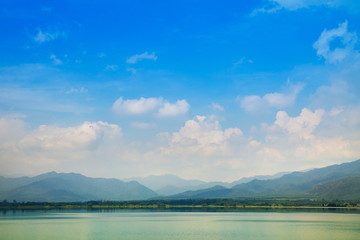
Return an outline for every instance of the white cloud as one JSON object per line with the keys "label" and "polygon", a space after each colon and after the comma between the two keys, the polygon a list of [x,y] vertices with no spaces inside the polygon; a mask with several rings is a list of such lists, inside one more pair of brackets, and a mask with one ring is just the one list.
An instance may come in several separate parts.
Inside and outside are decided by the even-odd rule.
{"label": "white cloud", "polygon": [[119,67],[117,66],[119,65],[108,65],[105,67],[105,71],[113,71],[113,72],[117,71]]}
{"label": "white cloud", "polygon": [[37,129],[26,135],[19,143],[21,148],[30,149],[37,149],[49,151],[71,150],[74,149],[76,150],[88,147],[94,147],[94,145],[99,139],[105,137],[111,139],[122,136],[121,128],[117,125],[111,124],[104,122],[98,121],[100,122],[85,122],[79,126],[63,128],[49,125],[42,125]]}
{"label": "white cloud", "polygon": [[303,89],[303,84],[299,84],[294,86],[290,87],[286,93],[270,93],[266,94],[262,97],[255,95],[246,96],[242,98],[238,97],[240,101],[240,105],[244,110],[248,112],[255,113],[269,107],[277,108],[279,109],[288,107],[293,105],[294,102],[298,93]]}
{"label": "white cloud", "polygon": [[145,60],[151,60],[156,61],[158,57],[156,56],[154,52],[150,54],[147,52],[145,52],[141,54],[137,54],[128,58],[126,61],[126,63],[133,64],[137,63],[138,61]]}
{"label": "white cloud", "polygon": [[275,125],[291,134],[294,134],[302,138],[307,139],[314,137],[312,134],[314,130],[320,123],[325,110],[320,109],[316,110],[313,112],[306,108],[304,108],[298,117],[289,117],[285,111],[279,111],[276,116]]}
{"label": "white cloud", "polygon": [[[289,117],[287,113],[283,111],[278,111],[274,124],[270,126],[264,125],[264,129],[267,133],[265,138],[266,140],[261,148],[270,148],[278,150],[286,160],[286,164],[293,167],[304,167],[328,165],[333,161],[355,160],[360,154],[358,148],[360,144],[358,140],[354,140],[353,133],[356,132],[359,138],[360,134],[348,121],[350,117],[346,117],[347,122],[343,128],[340,119],[346,116],[345,110],[334,115],[330,112],[328,113],[321,109],[318,109],[314,111],[304,108],[298,117]],[[338,127],[341,127],[341,131],[338,131]]]}
{"label": "white cloud", "polygon": [[51,56],[50,54],[50,59],[54,60],[53,61],[53,64],[56,65],[62,65],[63,63],[61,60],[56,57],[56,55],[52,54]]}
{"label": "white cloud", "polygon": [[212,107],[210,108],[216,111],[224,111],[224,107],[217,103],[215,103],[213,102],[210,107]]}
{"label": "white cloud", "polygon": [[170,103],[162,98],[161,97],[157,98],[146,98],[142,97],[139,99],[131,99],[125,100],[121,97],[115,101],[112,107],[113,111],[118,114],[137,115],[149,113],[153,113],[160,117],[171,117],[180,115],[185,114],[188,112],[190,106],[186,100],[177,100],[176,103]]}
{"label": "white cloud", "polygon": [[64,37],[66,35],[65,32],[58,32],[60,31],[52,32],[44,32],[40,29],[39,29],[37,35],[34,37],[34,41],[41,44],[42,43],[54,40],[60,37]]}
{"label": "white cloud", "polygon": [[[219,121],[212,117],[199,116],[187,121],[179,130],[172,133],[163,134],[163,141],[160,147],[148,152],[144,156],[147,161],[159,168],[166,168],[178,173],[189,174],[193,176],[206,176],[210,174],[212,179],[219,173],[222,177],[229,176],[233,179],[256,174],[269,174],[279,172],[305,169],[354,160],[360,156],[360,132],[354,128],[360,121],[348,122],[358,118],[353,109],[337,111],[335,115],[322,109],[312,110],[305,108],[298,115],[290,116],[284,111],[279,111],[271,125],[264,124],[255,140],[253,136],[246,137],[239,128],[222,128]],[[339,131],[333,126],[338,126],[340,122],[343,128]],[[345,114],[351,112],[351,115]]]}
{"label": "white cloud", "polygon": [[[89,166],[88,170],[92,169],[96,169],[95,173],[105,166],[109,166],[105,162],[117,160],[121,160],[118,156],[125,155],[127,150],[122,147],[122,133],[121,128],[117,125],[99,121],[97,122],[85,122],[78,126],[60,127],[52,125],[42,125],[31,131],[24,130],[24,122],[18,122],[11,120],[6,125],[0,124],[0,131],[6,138],[2,144],[0,141],[0,173],[19,172],[33,173],[37,174],[53,170],[68,169],[64,171],[84,171],[83,165]],[[12,126],[7,133],[5,128]]]}
{"label": "white cloud", "polygon": [[[264,174],[318,167],[357,159],[360,155],[359,106],[351,108],[335,109],[328,112],[321,109],[311,110],[305,108],[297,115],[290,116],[286,111],[279,111],[273,121],[269,126],[265,124],[257,138],[250,136],[245,136],[239,128],[223,127],[217,119],[213,117],[197,116],[193,119],[186,121],[182,127],[171,133],[158,134],[159,138],[134,141],[124,137],[119,126],[102,122],[85,122],[77,126],[61,127],[50,125],[43,125],[27,133],[22,116],[7,116],[0,119],[0,171],[5,172],[28,168],[37,173],[57,169],[64,169],[68,171],[81,171],[84,165],[88,166],[87,170],[94,174],[102,170],[102,174],[110,174],[117,177],[140,174],[159,173],[174,173],[187,177],[194,177],[212,180],[235,180],[245,176]],[[153,125],[143,122],[132,122],[131,126],[136,128],[145,129]]]}
{"label": "white cloud", "polygon": [[250,95],[245,97],[240,100],[240,107],[249,112],[257,112],[262,106],[262,98],[256,95]]}
{"label": "white cloud", "polygon": [[158,110],[158,116],[163,117],[169,117],[181,115],[187,113],[190,107],[186,100],[182,99],[184,100],[177,100],[176,103],[173,104],[168,102],[164,102],[162,107]]}
{"label": "white cloud", "polygon": [[[346,21],[340,24],[339,24],[338,28],[328,30],[326,29],[322,32],[319,38],[313,45],[317,52],[317,55],[324,58],[327,62],[332,63],[336,63],[340,62],[353,53],[355,45],[357,41],[357,37],[356,33],[347,31],[348,22]],[[343,47],[337,47],[333,49],[330,48],[330,43],[338,38],[342,41]]]}
{"label": "white cloud", "polygon": [[182,128],[178,132],[174,132],[169,142],[169,146],[160,150],[162,154],[169,155],[173,154],[178,155],[186,155],[194,153],[198,153],[202,155],[221,155],[226,154],[229,147],[229,141],[234,138],[243,136],[242,131],[238,128],[228,128],[222,131],[219,121],[215,120],[215,119],[203,116],[197,116],[192,120],[188,120]]}
{"label": "white cloud", "polygon": [[162,105],[163,101],[162,97],[158,98],[145,98],[141,97],[140,99],[131,99],[125,100],[121,97],[117,100],[116,100],[112,107],[113,111],[119,114],[123,114],[134,115],[142,114],[150,112]]}

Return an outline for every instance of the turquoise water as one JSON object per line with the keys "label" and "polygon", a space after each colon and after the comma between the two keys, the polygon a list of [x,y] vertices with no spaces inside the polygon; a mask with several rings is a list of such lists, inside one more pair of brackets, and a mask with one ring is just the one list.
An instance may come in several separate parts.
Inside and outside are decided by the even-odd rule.
{"label": "turquoise water", "polygon": [[360,239],[360,214],[356,212],[270,211],[209,212],[151,211],[131,211],[120,210],[109,212],[65,211],[16,211],[0,212],[0,240],[29,239],[87,239],[156,240],[168,239],[173,240],[183,239],[190,240],[213,240],[222,240],[243,239],[247,240],[258,239],[280,239],[333,240]]}

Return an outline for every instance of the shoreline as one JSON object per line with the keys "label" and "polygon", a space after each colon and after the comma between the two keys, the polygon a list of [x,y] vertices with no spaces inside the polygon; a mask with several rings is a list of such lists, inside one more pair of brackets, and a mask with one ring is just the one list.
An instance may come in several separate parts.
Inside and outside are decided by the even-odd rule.
{"label": "shoreline", "polygon": [[286,199],[282,198],[274,199],[198,199],[162,200],[142,200],[120,201],[109,201],[99,200],[72,202],[19,202],[15,201],[11,202],[4,201],[0,202],[0,210],[48,210],[57,209],[61,210],[74,209],[103,210],[117,209],[130,210],[142,209],[157,210],[179,210],[186,209],[191,210],[234,211],[238,210],[273,209],[294,210],[309,209],[317,210],[322,209],[329,209],[360,210],[360,200],[329,200],[307,199]]}
{"label": "shoreline", "polygon": [[33,204],[35,205],[11,206],[0,206],[0,211],[22,210],[91,210],[155,210],[202,210],[206,211],[213,210],[225,211],[258,210],[256,209],[263,210],[351,210],[360,211],[360,207],[342,207],[320,206],[255,206],[251,205],[241,206],[232,206],[210,205],[206,206],[200,205],[167,205],[163,206],[155,205],[133,205],[129,206],[119,205],[94,205],[90,206],[80,205],[41,205]]}

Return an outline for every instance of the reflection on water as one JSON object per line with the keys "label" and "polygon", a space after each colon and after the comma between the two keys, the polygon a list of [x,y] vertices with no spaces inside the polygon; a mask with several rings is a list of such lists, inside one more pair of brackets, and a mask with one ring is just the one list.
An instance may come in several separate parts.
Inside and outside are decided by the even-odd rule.
{"label": "reflection on water", "polygon": [[65,211],[61,210],[41,211],[3,211],[0,215],[0,239],[4,240],[13,239],[121,239],[125,240],[136,239],[157,240],[170,239],[175,240],[185,239],[189,240],[202,239],[230,240],[235,239],[311,239],[317,240],[340,239],[360,239],[360,211],[344,209],[298,209],[294,210],[284,209],[244,209],[227,212],[213,211],[179,209],[175,211],[133,210],[99,210],[95,211],[79,210]]}

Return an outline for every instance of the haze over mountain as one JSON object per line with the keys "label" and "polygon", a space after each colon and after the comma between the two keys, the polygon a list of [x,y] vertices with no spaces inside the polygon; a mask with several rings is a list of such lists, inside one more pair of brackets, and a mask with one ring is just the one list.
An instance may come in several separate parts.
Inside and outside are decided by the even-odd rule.
{"label": "haze over mountain", "polygon": [[287,174],[279,178],[270,180],[254,180],[249,182],[236,185],[231,188],[226,188],[222,186],[216,186],[211,188],[194,191],[190,191],[167,197],[171,199],[179,199],[214,198],[227,198],[250,197],[313,197],[331,199],[354,199],[359,198],[359,188],[357,184],[360,176],[360,160],[357,161],[315,169],[305,172],[295,172]]}
{"label": "haze over mountain", "polygon": [[272,175],[262,175],[251,177],[242,178],[236,181],[232,182],[207,182],[199,180],[187,180],[171,174],[157,175],[152,175],[143,178],[139,177],[129,178],[123,180],[126,181],[136,181],[145,186],[151,189],[159,194],[164,196],[171,195],[188,191],[192,191],[209,188],[219,185],[225,187],[229,188],[241,183],[249,182],[255,179],[264,180],[277,178],[283,176],[286,172],[283,172]]}
{"label": "haze over mountain", "polygon": [[151,190],[135,181],[128,182],[124,182],[117,179],[93,178],[82,176],[84,175],[73,173],[62,173],[50,172],[30,178],[29,177],[13,178],[0,177],[0,199],[23,201],[51,201],[49,202],[74,201],[103,200],[134,200],[145,199],[157,196],[157,194]]}
{"label": "haze over mountain", "polygon": [[[279,198],[284,197],[295,198],[360,199],[360,160],[357,161],[315,169],[304,172],[294,172],[287,174],[282,173],[271,176],[259,176],[251,178],[241,179],[232,183],[205,182],[197,180],[185,180],[173,175],[150,176],[146,178],[134,178],[155,189],[157,188],[158,193],[135,181],[126,182],[116,179],[94,178],[86,177],[80,174],[72,173],[61,173],[51,172],[32,177],[6,178],[0,176],[0,199],[11,201],[45,201],[54,202],[100,200],[132,200],[161,199],[189,199],[212,198]],[[168,196],[157,194],[163,191],[167,193],[178,191],[182,188],[193,188],[198,190],[188,191]],[[271,178],[262,181],[261,178]],[[242,181],[248,182],[235,184]]]}

